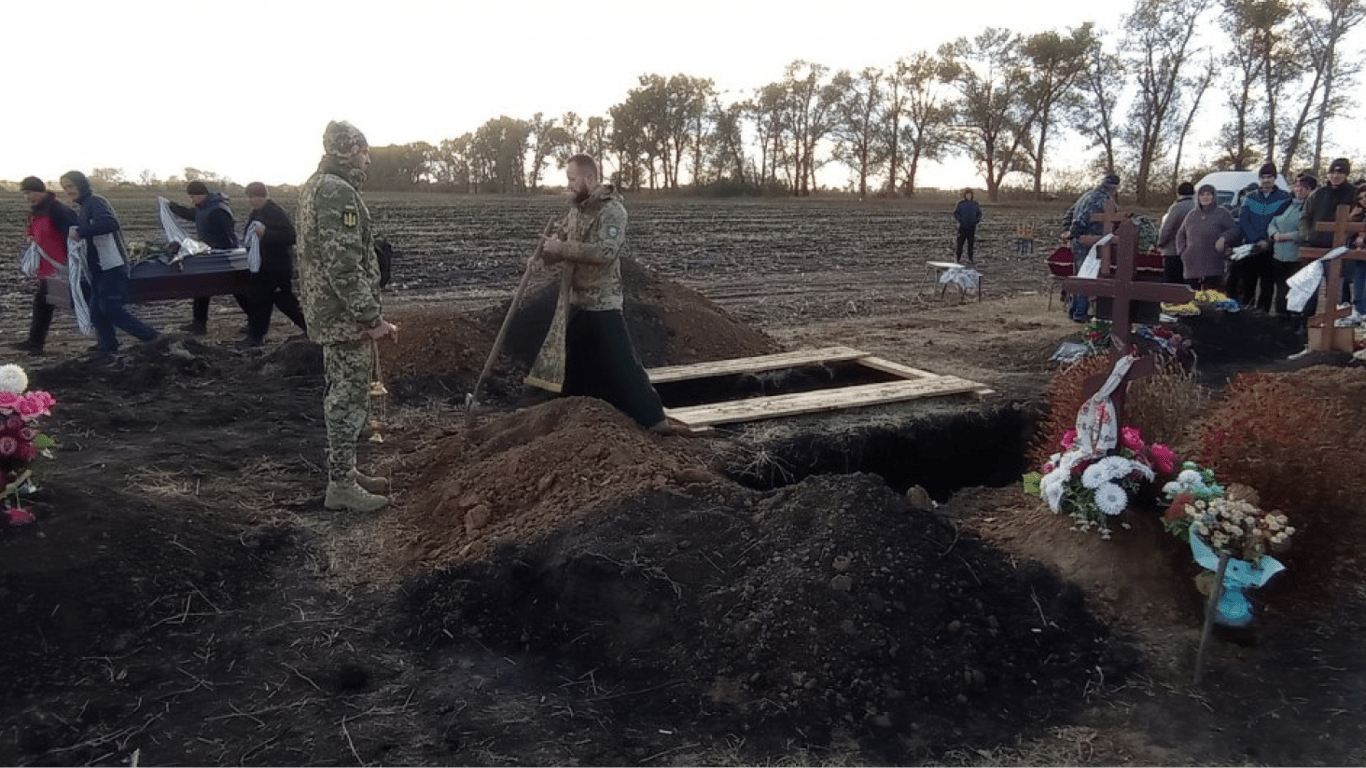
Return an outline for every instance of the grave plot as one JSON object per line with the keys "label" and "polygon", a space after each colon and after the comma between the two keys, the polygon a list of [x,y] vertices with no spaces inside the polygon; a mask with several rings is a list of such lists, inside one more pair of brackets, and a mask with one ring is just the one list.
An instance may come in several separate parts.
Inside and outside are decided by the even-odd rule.
{"label": "grave plot", "polygon": [[704,430],[715,426],[960,394],[981,398],[993,392],[987,386],[958,377],[941,375],[895,363],[854,348],[839,346],[818,349],[651,369],[649,375],[664,402],[667,417],[694,430]]}

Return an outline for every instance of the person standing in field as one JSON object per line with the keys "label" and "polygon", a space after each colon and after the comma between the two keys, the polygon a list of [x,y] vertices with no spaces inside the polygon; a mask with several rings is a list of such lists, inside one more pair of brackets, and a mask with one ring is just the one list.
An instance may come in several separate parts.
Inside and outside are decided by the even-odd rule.
{"label": "person standing in field", "polygon": [[1228,210],[1218,204],[1215,186],[1205,183],[1197,191],[1195,208],[1188,213],[1177,234],[1176,242],[1182,258],[1184,278],[1192,288],[1217,290],[1223,288],[1229,242],[1238,236],[1238,225]]}
{"label": "person standing in field", "polygon": [[1238,214],[1238,221],[1242,243],[1253,245],[1249,255],[1230,264],[1229,282],[1233,299],[1244,307],[1254,307],[1263,312],[1271,312],[1274,288],[1272,245],[1267,232],[1270,221],[1290,205],[1292,195],[1276,185],[1278,171],[1274,163],[1267,162],[1259,169],[1259,188],[1246,196]]}
{"label": "person standing in field", "polygon": [[568,159],[566,169],[570,206],[555,235],[543,237],[540,250],[542,260],[548,265],[561,265],[561,293],[552,326],[525,382],[529,385],[567,396],[581,395],[603,399],[652,432],[668,434],[673,431],[665,417],[661,401],[637,355],[624,318],[620,255],[626,238],[627,214],[622,197],[612,184],[600,183],[598,166],[590,156],[580,154]]}
{"label": "person standing in field", "polygon": [[980,205],[974,200],[974,191],[970,188],[965,188],[962,193],[962,197],[955,207],[953,214],[957,227],[955,250],[957,262],[961,263],[966,242],[969,265],[975,263],[974,253],[975,249],[975,231],[982,218],[982,211]]}
{"label": "person standing in field", "polygon": [[260,270],[252,276],[253,284],[245,346],[256,347],[261,346],[270,326],[273,310],[276,306],[303,331],[307,332],[307,325],[298,299],[293,290],[294,262],[294,247],[297,239],[295,226],[285,211],[269,197],[267,188],[261,182],[252,182],[246,186],[245,191],[252,210],[248,219],[247,228],[254,228],[260,241]]}
{"label": "person standing in field", "polygon": [[[197,239],[216,250],[230,250],[239,247],[234,216],[226,198],[221,192],[210,192],[206,184],[198,179],[187,183],[186,192],[193,205],[187,206],[171,202],[168,207],[176,215],[195,224]],[[194,335],[207,334],[207,321],[210,298],[205,296],[193,298],[192,321],[182,329]],[[236,295],[237,302],[244,312],[249,310],[245,296]]]}
{"label": "person standing in field", "polygon": [[48,302],[49,277],[65,267],[67,260],[67,233],[76,223],[75,213],[49,192],[41,179],[31,176],[21,180],[20,188],[31,207],[25,237],[38,245],[43,255],[37,271],[37,286],[32,305],[32,312],[28,337],[11,345],[15,348],[35,356],[43,354],[45,343],[54,313],[54,306]]}
{"label": "person standing in field", "polygon": [[323,404],[327,435],[328,482],[323,505],[328,509],[361,512],[375,512],[386,505],[387,479],[362,474],[356,467],[357,441],[367,419],[375,340],[396,335],[397,328],[381,316],[380,275],[369,212],[359,192],[371,162],[367,138],[348,122],[336,121],[328,123],[323,136],[324,154],[317,169],[300,190],[298,215],[299,239],[298,263],[302,308],[310,338],[322,346],[326,388]]}
{"label": "person standing in field", "polygon": [[1169,207],[1161,222],[1158,239],[1156,244],[1163,257],[1163,281],[1170,283],[1184,283],[1183,268],[1179,251],[1176,245],[1176,235],[1186,216],[1195,206],[1195,188],[1191,182],[1180,182],[1177,191],[1177,198]]}
{"label": "person standing in field", "polygon": [[[1110,173],[1103,177],[1099,184],[1079,197],[1065,214],[1060,238],[1071,247],[1075,271],[1079,269],[1090,248],[1079,241],[1081,237],[1089,235],[1098,236],[1104,232],[1102,223],[1091,219],[1094,214],[1103,213],[1107,204],[1116,196],[1120,182],[1118,175]],[[1076,322],[1087,322],[1089,315],[1089,299],[1081,294],[1073,296],[1068,311],[1069,317]]]}
{"label": "person standing in field", "polygon": [[159,334],[129,312],[126,305],[128,299],[130,272],[127,249],[122,237],[121,227],[113,208],[103,196],[93,194],[89,181],[83,173],[72,170],[60,177],[61,187],[76,205],[76,223],[68,231],[68,239],[73,242],[84,240],[86,262],[91,282],[89,310],[91,322],[98,342],[88,351],[109,354],[117,353],[118,343],[115,329],[121,329],[144,342],[153,342]]}

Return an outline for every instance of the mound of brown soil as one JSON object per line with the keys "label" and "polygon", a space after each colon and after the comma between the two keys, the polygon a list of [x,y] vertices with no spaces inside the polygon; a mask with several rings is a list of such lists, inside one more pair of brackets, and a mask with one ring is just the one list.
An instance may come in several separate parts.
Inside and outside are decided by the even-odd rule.
{"label": "mound of brown soil", "polygon": [[409,456],[404,463],[419,470],[415,478],[416,498],[405,504],[399,520],[411,529],[406,557],[429,565],[484,558],[500,544],[533,542],[553,531],[587,520],[618,499],[648,490],[663,490],[721,480],[681,438],[663,438],[643,432],[629,418],[603,402],[588,398],[564,398],[496,418],[468,434],[450,435]]}

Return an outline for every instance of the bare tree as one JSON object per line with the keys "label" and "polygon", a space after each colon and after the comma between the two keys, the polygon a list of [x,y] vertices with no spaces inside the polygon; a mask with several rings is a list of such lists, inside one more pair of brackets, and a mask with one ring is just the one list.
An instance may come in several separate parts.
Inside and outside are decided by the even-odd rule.
{"label": "bare tree", "polygon": [[1121,47],[1129,69],[1134,73],[1137,92],[1121,135],[1137,166],[1135,189],[1136,200],[1141,205],[1147,202],[1150,180],[1154,167],[1164,158],[1165,150],[1174,136],[1177,122],[1172,118],[1179,105],[1182,91],[1190,85],[1187,69],[1192,58],[1201,51],[1194,41],[1204,15],[1213,0],[1136,0],[1134,10],[1123,19],[1126,35]]}
{"label": "bare tree", "polygon": [[838,72],[831,83],[837,95],[833,105],[835,116],[830,134],[835,139],[834,158],[850,167],[856,176],[858,193],[861,198],[867,198],[869,176],[877,174],[886,158],[877,138],[882,129],[884,94],[883,89],[884,72],[880,69],[869,67],[864,69],[856,76],[845,70]]}
{"label": "bare tree", "polygon": [[1202,75],[1193,80],[1191,104],[1181,125],[1177,138],[1170,180],[1170,187],[1174,190],[1179,184],[1185,142],[1192,129],[1204,95],[1216,76],[1216,60],[1212,55],[1209,59]]}
{"label": "bare tree", "polygon": [[[889,163],[888,189],[893,192],[903,187],[907,196],[913,196],[916,188],[916,177],[921,161],[941,160],[948,144],[953,111],[946,102],[939,77],[939,62],[927,52],[920,52],[910,59],[898,61],[895,76],[889,79],[888,113],[883,138]],[[898,186],[899,168],[904,166],[905,181]]]}
{"label": "bare tree", "polygon": [[1019,36],[1006,29],[988,28],[973,39],[961,38],[939,47],[940,78],[957,90],[958,98],[954,103],[954,118],[950,125],[951,142],[971,157],[984,177],[989,199],[998,200],[1001,183],[1008,173],[1027,169],[1026,146],[1034,117],[1024,96],[1025,76],[1021,66]]}
{"label": "bare tree", "polygon": [[1060,102],[1068,98],[1077,87],[1087,68],[1087,54],[1097,43],[1093,23],[1088,22],[1064,35],[1052,31],[1042,32],[1024,39],[1021,44],[1021,53],[1027,65],[1025,92],[1028,112],[1033,115],[1033,139],[1024,146],[1032,167],[1035,198],[1042,198],[1042,179],[1050,133],[1059,120]]}
{"label": "bare tree", "polygon": [[1345,107],[1346,100],[1335,93],[1337,86],[1350,83],[1362,69],[1354,60],[1339,56],[1339,50],[1346,35],[1366,18],[1366,4],[1361,0],[1313,0],[1308,9],[1301,5],[1296,6],[1297,17],[1292,37],[1313,42],[1301,55],[1307,56],[1309,61],[1307,76],[1310,82],[1302,88],[1301,110],[1283,132],[1286,136],[1283,165],[1288,168],[1302,152],[1305,132],[1313,125],[1315,137],[1309,164],[1313,169],[1321,169],[1327,122]]}
{"label": "bare tree", "polygon": [[834,124],[834,105],[840,94],[825,79],[829,69],[823,65],[800,60],[790,63],[785,70],[783,85],[787,95],[784,101],[785,113],[785,126],[789,138],[795,173],[793,195],[807,196],[816,188],[815,171],[825,163],[817,158],[817,146],[830,132]]}
{"label": "bare tree", "polygon": [[1067,110],[1072,124],[1088,142],[1088,148],[1098,148],[1100,152],[1100,164],[1105,170],[1118,168],[1118,153],[1119,128],[1117,124],[1119,94],[1123,91],[1127,81],[1123,61],[1118,55],[1104,51],[1102,37],[1098,36],[1085,56],[1086,65],[1078,80],[1080,95],[1077,101],[1069,104]]}

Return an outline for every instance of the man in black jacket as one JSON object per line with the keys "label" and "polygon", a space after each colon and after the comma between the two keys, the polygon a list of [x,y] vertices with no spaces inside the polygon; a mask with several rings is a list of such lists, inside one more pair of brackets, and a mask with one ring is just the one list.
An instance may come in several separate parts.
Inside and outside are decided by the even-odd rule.
{"label": "man in black jacket", "polygon": [[[191,201],[191,206],[169,203],[170,210],[179,217],[195,222],[196,238],[215,250],[229,250],[239,247],[234,216],[225,196],[218,192],[210,192],[205,183],[194,179],[187,184],[186,191]],[[194,298],[192,322],[183,328],[194,335],[204,335],[207,331],[209,296]],[[245,296],[235,295],[239,306],[250,315],[249,304]]]}
{"label": "man in black jacket", "polygon": [[269,197],[267,188],[260,181],[248,184],[245,191],[252,211],[249,215],[247,228],[255,228],[260,242],[261,269],[253,276],[254,289],[250,301],[247,338],[242,342],[246,346],[261,346],[269,329],[274,307],[278,307],[297,327],[306,332],[306,324],[298,299],[293,290],[295,227],[286,212]]}

